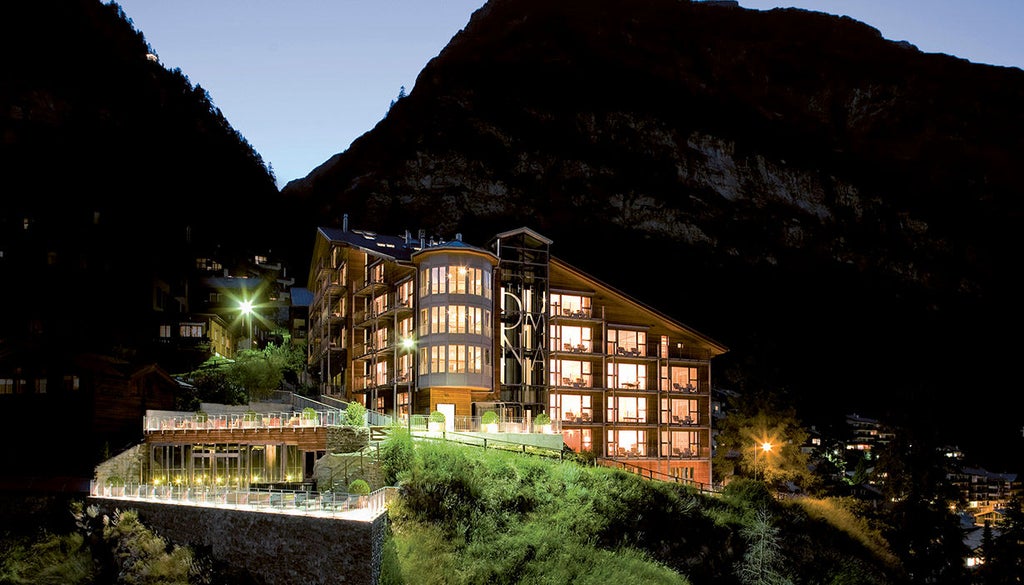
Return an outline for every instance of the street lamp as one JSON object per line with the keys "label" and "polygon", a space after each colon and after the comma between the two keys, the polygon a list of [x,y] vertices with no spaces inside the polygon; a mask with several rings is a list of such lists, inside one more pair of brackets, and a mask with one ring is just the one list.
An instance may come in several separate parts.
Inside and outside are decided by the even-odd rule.
{"label": "street lamp", "polygon": [[240,309],[247,323],[248,335],[248,349],[252,349],[252,319],[251,315],[253,311],[253,304],[251,300],[245,300],[240,303]]}
{"label": "street lamp", "polygon": [[[757,461],[757,453],[759,449],[764,452],[766,457],[773,447],[772,443],[766,441],[759,444],[754,444],[754,462],[755,478],[756,480],[757,468],[758,470]],[[764,479],[765,475],[764,471],[762,471],[761,476],[762,480]]]}
{"label": "street lamp", "polygon": [[[399,411],[397,395],[397,388],[399,379],[398,358],[398,346],[396,343],[395,350],[395,363],[393,389],[393,401],[396,423],[399,415]],[[401,342],[401,347],[403,351],[410,352],[414,349],[415,343],[412,337],[404,337]],[[409,412],[407,413],[408,425],[411,434],[411,412],[412,400],[411,391],[409,391],[408,406]],[[414,374],[410,366],[409,376],[410,380]]]}

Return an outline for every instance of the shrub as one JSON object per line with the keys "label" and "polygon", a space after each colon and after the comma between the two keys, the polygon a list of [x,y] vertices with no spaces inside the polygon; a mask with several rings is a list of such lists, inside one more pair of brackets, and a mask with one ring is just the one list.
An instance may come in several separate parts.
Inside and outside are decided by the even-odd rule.
{"label": "shrub", "polygon": [[399,425],[393,425],[387,439],[381,444],[378,459],[385,474],[385,481],[390,485],[396,485],[401,474],[411,469],[414,456],[414,447],[412,437],[408,430]]}
{"label": "shrub", "polygon": [[115,487],[123,487],[125,484],[124,479],[120,476],[116,475],[112,475],[107,478],[106,482],[108,486]]}
{"label": "shrub", "polygon": [[258,416],[255,410],[250,409],[245,412],[243,416],[243,420],[247,422],[252,422],[257,420]]}
{"label": "shrub", "polygon": [[429,418],[430,422],[442,423],[445,422],[445,417],[444,413],[434,410],[436,411],[431,412]]}
{"label": "shrub", "polygon": [[302,418],[308,420],[315,420],[317,417],[317,412],[314,408],[310,407],[305,407],[302,412]]}
{"label": "shrub", "polygon": [[551,423],[550,416],[546,413],[541,413],[536,416],[535,421],[535,425],[546,425]]}
{"label": "shrub", "polygon": [[208,418],[208,414],[201,410],[195,411],[194,420],[197,422],[203,423],[207,422]]}
{"label": "shrub", "polygon": [[348,491],[350,494],[365,495],[369,494],[371,490],[369,484],[365,480],[361,479],[355,479],[350,483],[348,487]]}
{"label": "shrub", "polygon": [[363,426],[365,417],[366,409],[360,402],[350,402],[345,411],[344,424],[351,426]]}
{"label": "shrub", "polygon": [[493,424],[498,422],[498,418],[497,414],[493,411],[487,411],[482,415],[481,420],[481,424]]}

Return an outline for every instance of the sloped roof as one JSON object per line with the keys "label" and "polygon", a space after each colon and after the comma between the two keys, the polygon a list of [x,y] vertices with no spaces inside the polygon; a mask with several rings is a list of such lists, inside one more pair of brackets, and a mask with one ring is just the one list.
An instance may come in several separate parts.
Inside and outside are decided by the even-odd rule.
{"label": "sloped roof", "polygon": [[328,240],[334,242],[342,242],[367,252],[382,256],[398,261],[406,261],[410,260],[412,253],[420,249],[419,242],[412,238],[408,240],[404,237],[384,235],[369,231],[361,230],[345,230],[337,228],[321,227],[317,230]]}

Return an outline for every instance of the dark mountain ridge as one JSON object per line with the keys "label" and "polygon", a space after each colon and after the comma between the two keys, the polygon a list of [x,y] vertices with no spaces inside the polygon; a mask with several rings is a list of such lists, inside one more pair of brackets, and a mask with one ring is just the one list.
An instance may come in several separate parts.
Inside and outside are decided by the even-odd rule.
{"label": "dark mountain ridge", "polygon": [[1024,150],[1024,71],[983,65],[885,40],[876,29],[848,18],[794,9],[759,11],[667,0],[544,3],[537,0],[491,0],[421,73],[412,92],[348,149],[282,190],[286,197],[309,210],[311,222],[338,226],[344,212],[357,227],[392,233],[423,227],[432,233],[481,243],[498,231],[526,224],[554,239],[554,253],[727,344],[732,350],[717,362],[716,379],[724,386],[755,394],[769,388],[789,395],[810,422],[851,410],[910,423],[946,421],[945,436],[980,456],[994,444],[1019,447],[1019,422],[1001,408],[1020,343],[1000,340],[999,324],[1013,329],[1021,323],[1020,288],[1012,271],[1020,244],[1022,176],[1016,157]]}
{"label": "dark mountain ridge", "polygon": [[154,312],[153,280],[160,278],[175,288],[199,256],[217,254],[223,259],[281,248],[275,231],[266,229],[268,209],[281,209],[281,196],[266,165],[244,138],[234,130],[203,88],[192,84],[180,70],[167,70],[118,5],[91,0],[44,0],[9,4],[3,8],[0,33],[0,172],[5,177],[0,210],[0,271],[5,283],[1,299],[6,310],[0,317],[0,352],[24,339],[28,322],[51,337],[53,351],[110,350],[111,346],[132,346],[155,337],[156,324],[146,329],[140,319]]}

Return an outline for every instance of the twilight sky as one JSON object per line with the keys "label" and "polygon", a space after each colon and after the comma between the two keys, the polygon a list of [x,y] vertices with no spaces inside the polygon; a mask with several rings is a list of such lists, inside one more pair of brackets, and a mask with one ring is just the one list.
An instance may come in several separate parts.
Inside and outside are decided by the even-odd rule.
{"label": "twilight sky", "polygon": [[[274,169],[280,188],[292,179],[301,178],[380,122],[402,85],[411,93],[418,73],[467,24],[472,13],[486,0],[116,0],[168,69],[180,68],[193,84],[202,86],[230,123]],[[924,52],[951,54],[974,62],[1024,68],[1024,1],[1020,0],[827,0],[805,1],[739,0],[742,7],[760,10],[789,6],[848,16],[877,28],[886,39],[908,41]]]}

